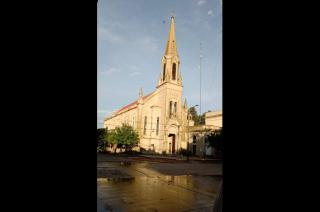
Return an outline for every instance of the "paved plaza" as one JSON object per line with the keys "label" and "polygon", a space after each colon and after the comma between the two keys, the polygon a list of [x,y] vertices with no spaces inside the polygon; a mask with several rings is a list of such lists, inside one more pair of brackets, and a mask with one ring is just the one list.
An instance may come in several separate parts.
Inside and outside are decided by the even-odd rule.
{"label": "paved plaza", "polygon": [[133,157],[117,157],[110,155],[98,155],[97,175],[98,197],[97,201],[98,207],[98,211],[212,211],[213,204],[217,193],[218,186],[222,178],[222,164],[213,162],[209,163],[204,163],[200,161],[192,161],[188,162],[184,161],[160,160],[145,160],[145,158],[137,156]]}

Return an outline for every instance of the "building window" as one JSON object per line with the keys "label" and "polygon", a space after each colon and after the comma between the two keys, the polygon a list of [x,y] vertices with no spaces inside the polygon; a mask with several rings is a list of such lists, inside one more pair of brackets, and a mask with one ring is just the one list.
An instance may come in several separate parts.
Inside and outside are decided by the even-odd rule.
{"label": "building window", "polygon": [[171,118],[172,112],[172,101],[170,101],[169,110],[169,114]]}
{"label": "building window", "polygon": [[147,116],[145,116],[144,123],[144,136],[146,134],[147,120]]}
{"label": "building window", "polygon": [[164,63],[163,70],[163,82],[165,79],[166,67],[166,63]]}
{"label": "building window", "polygon": [[156,131],[156,135],[160,134],[159,133],[159,117],[157,117],[157,122]]}
{"label": "building window", "polygon": [[176,116],[177,110],[177,102],[175,102],[174,105],[174,113]]}
{"label": "building window", "polygon": [[133,117],[132,124],[133,130],[135,126],[135,117]]}
{"label": "building window", "polygon": [[175,80],[176,78],[176,63],[173,63],[172,68],[172,80]]}

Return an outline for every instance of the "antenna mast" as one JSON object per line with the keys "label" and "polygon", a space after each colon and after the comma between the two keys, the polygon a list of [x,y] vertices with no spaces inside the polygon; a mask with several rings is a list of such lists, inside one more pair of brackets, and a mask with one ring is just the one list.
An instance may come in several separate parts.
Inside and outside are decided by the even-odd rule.
{"label": "antenna mast", "polygon": [[200,62],[199,66],[200,74],[200,105],[199,103],[200,107],[200,118],[199,123],[200,121],[199,125],[201,122],[202,115],[201,110],[201,91],[202,83],[201,68],[202,56],[203,58],[202,53],[202,45],[200,41],[200,50],[199,61],[200,59],[199,63]]}

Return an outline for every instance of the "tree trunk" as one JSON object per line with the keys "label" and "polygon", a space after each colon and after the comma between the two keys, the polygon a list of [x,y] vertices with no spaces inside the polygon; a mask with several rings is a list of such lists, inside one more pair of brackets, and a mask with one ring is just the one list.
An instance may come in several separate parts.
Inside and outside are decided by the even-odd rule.
{"label": "tree trunk", "polygon": [[115,154],[117,149],[117,145],[114,145],[114,154]]}

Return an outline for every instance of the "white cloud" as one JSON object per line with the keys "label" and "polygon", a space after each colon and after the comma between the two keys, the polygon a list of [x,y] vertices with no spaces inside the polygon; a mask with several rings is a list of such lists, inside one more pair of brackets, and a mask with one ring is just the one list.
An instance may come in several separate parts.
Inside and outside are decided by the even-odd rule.
{"label": "white cloud", "polygon": [[110,110],[99,110],[98,108],[97,112],[98,116],[100,119],[104,119],[105,117],[106,116],[112,113],[114,111]]}
{"label": "white cloud", "polygon": [[139,68],[137,66],[133,65],[129,65],[128,67],[133,70],[138,70]]}
{"label": "white cloud", "polygon": [[101,40],[99,39],[103,40],[107,40],[108,42],[115,43],[120,43],[125,41],[125,39],[119,35],[118,35],[108,28],[100,27],[98,27],[98,39]]}
{"label": "white cloud", "polygon": [[137,76],[143,74],[141,72],[135,71],[136,72],[132,72],[128,75],[133,76]]}
{"label": "white cloud", "polygon": [[208,13],[209,16],[213,16],[213,11],[211,10],[209,10]]}
{"label": "white cloud", "polygon": [[200,0],[200,2],[199,0],[197,4],[200,6],[206,3],[206,0]]}
{"label": "white cloud", "polygon": [[105,118],[109,116],[116,111],[118,110],[116,109],[112,110],[98,109],[97,111],[97,115],[98,119],[104,120]]}
{"label": "white cloud", "polygon": [[136,41],[136,44],[140,46],[141,46],[142,49],[152,52],[156,52],[159,49],[155,38],[150,37],[146,36],[148,37],[144,37]]}
{"label": "white cloud", "polygon": [[100,73],[108,75],[108,76],[113,74],[116,73],[120,72],[120,70],[116,68],[112,67],[110,68],[106,69],[108,70],[102,71]]}
{"label": "white cloud", "polygon": [[111,110],[99,110],[98,108],[97,113],[97,123],[98,121],[97,126],[99,128],[103,128],[103,125],[105,118],[112,114],[113,111]]}
{"label": "white cloud", "polygon": [[131,26],[129,25],[118,22],[113,22],[109,21],[111,22],[106,22],[105,24],[108,28],[113,29],[118,29],[125,30],[129,27]]}

